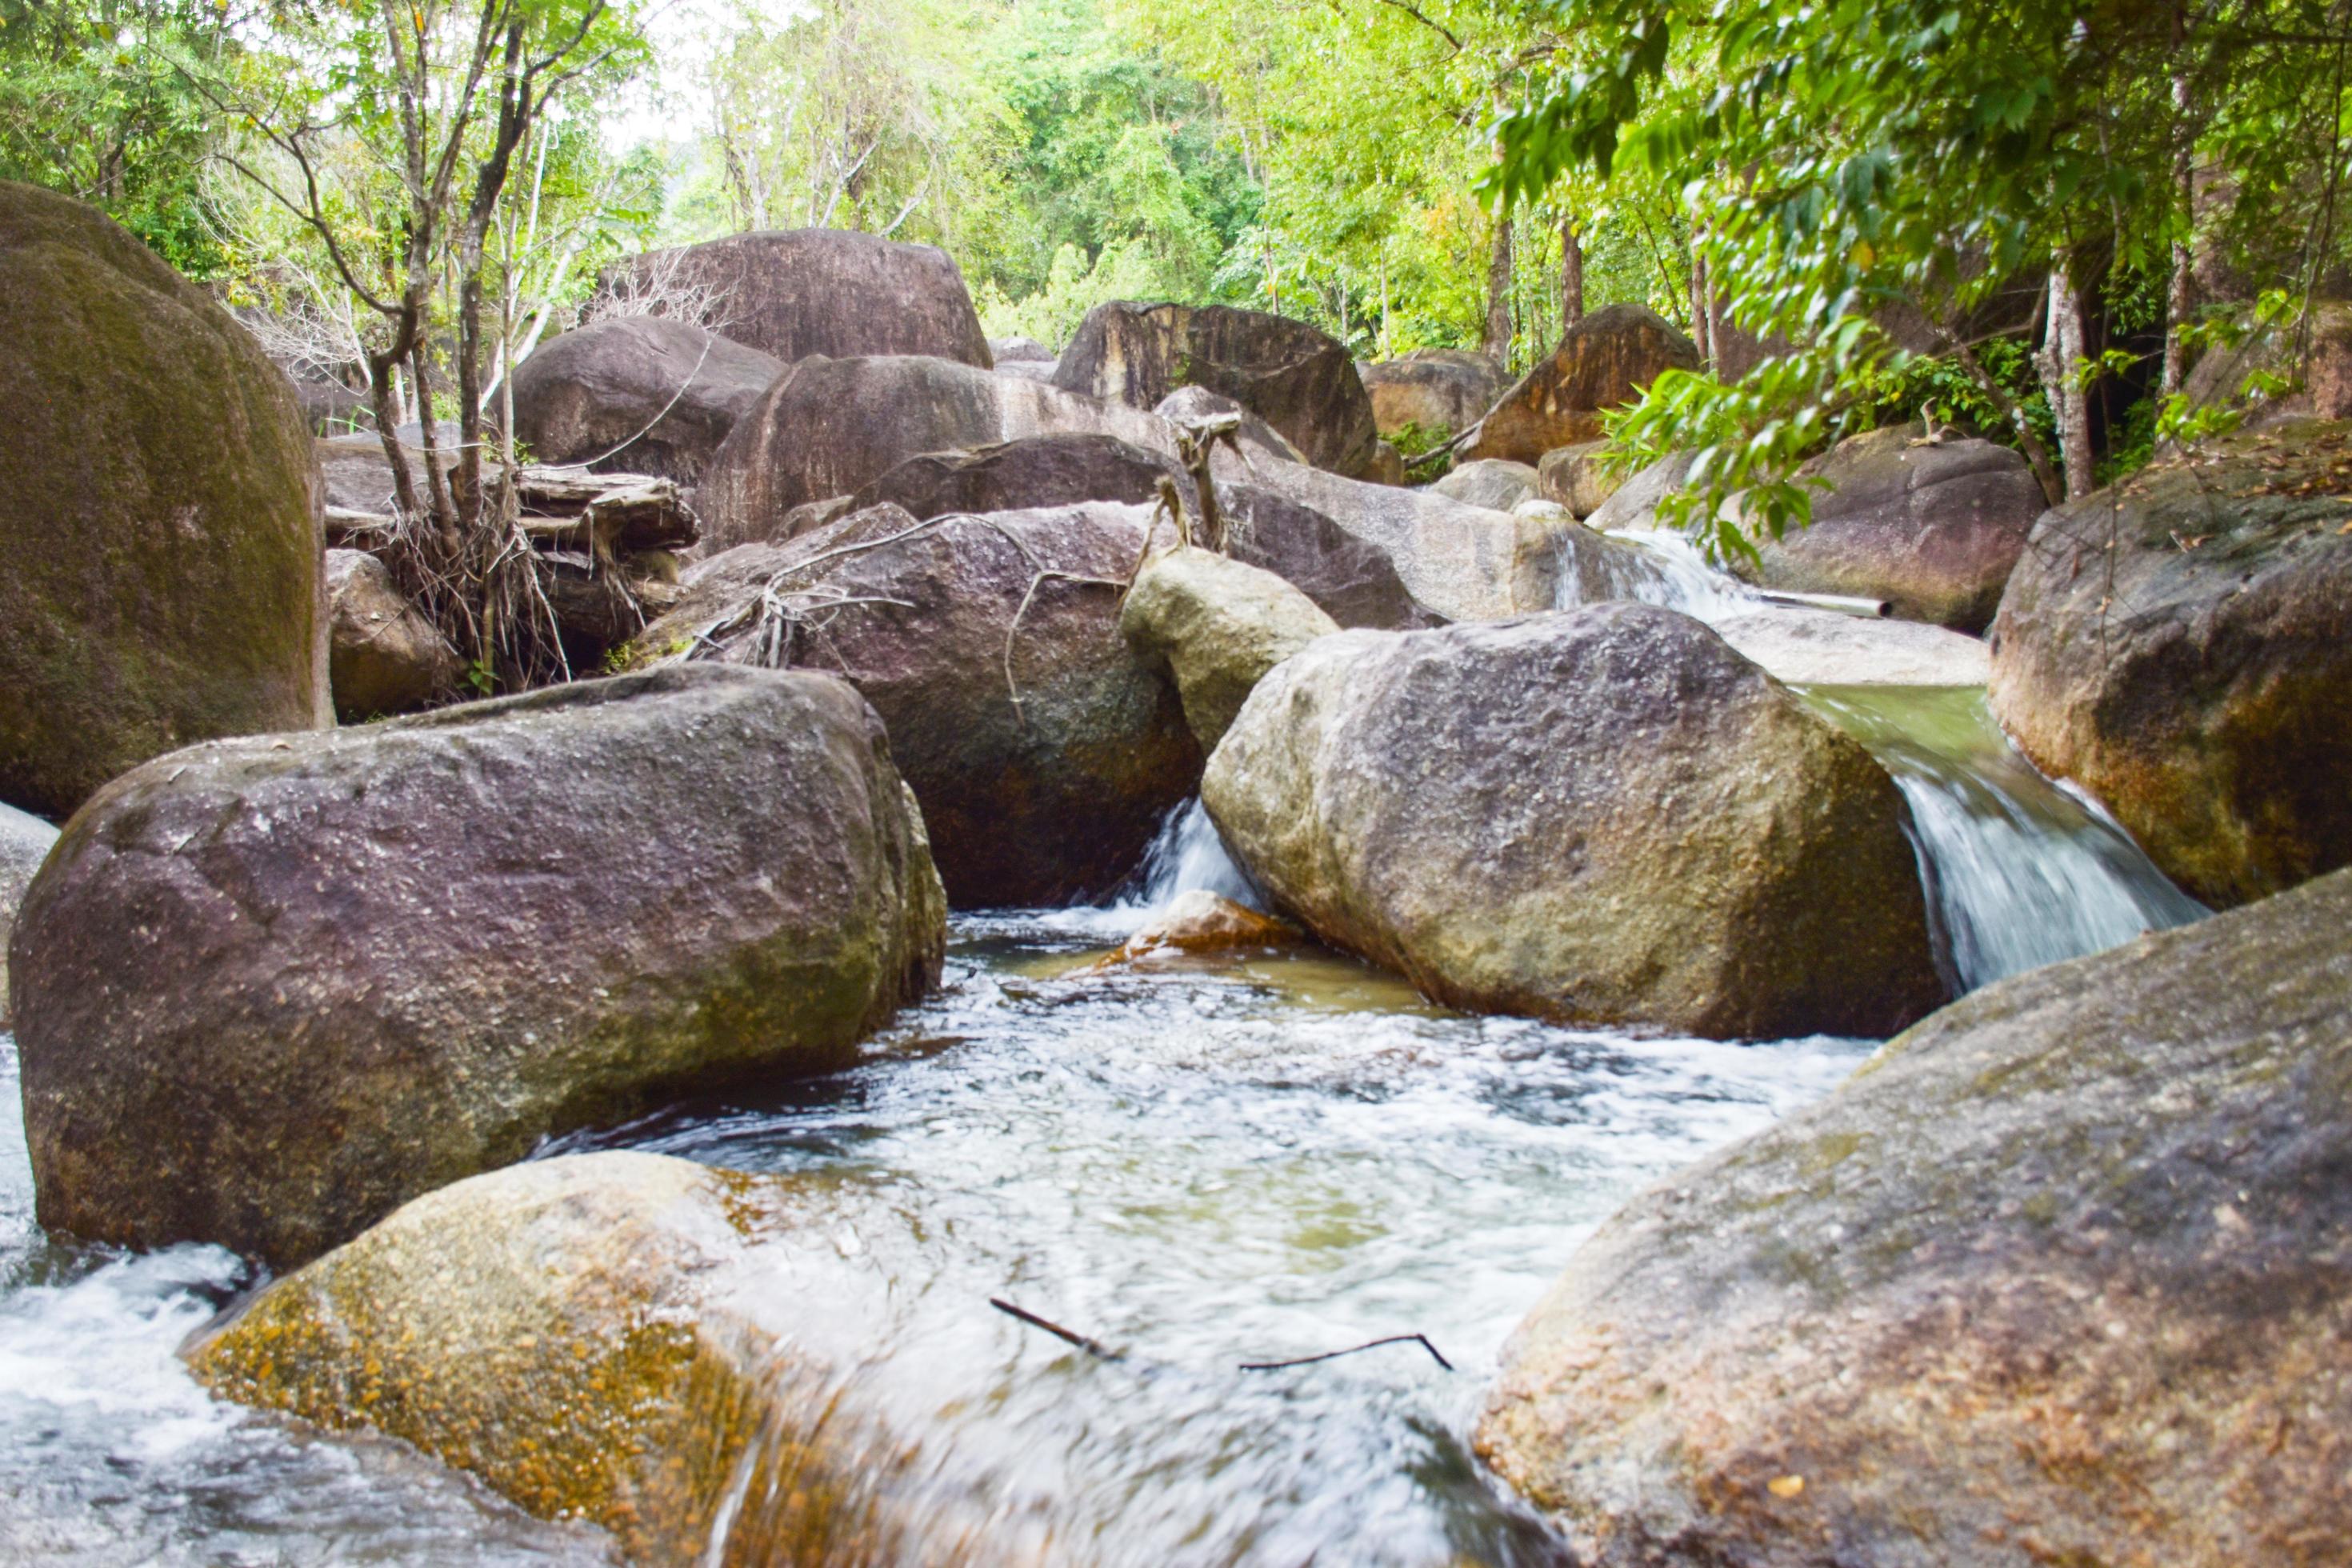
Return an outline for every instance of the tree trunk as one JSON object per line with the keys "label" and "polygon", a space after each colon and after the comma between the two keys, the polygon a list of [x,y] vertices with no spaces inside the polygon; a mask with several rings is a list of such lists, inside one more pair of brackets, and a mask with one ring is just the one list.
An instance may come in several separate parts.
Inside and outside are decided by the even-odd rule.
{"label": "tree trunk", "polygon": [[[2165,351],[2158,392],[2160,399],[2180,394],[2185,384],[2187,345],[2183,336],[2193,305],[2193,253],[2191,242],[2194,220],[2192,88],[2186,72],[2172,77],[2171,92],[2175,119],[2173,132],[2176,142],[2172,175],[2179,226],[2171,245],[2171,273],[2168,289]],[[2173,41],[2177,50],[2185,50],[2187,28],[2186,0],[2175,0]]]}
{"label": "tree trunk", "polygon": [[1563,216],[1560,225],[1562,257],[1561,283],[1562,331],[1573,327],[1582,320],[1585,312],[1584,289],[1584,258],[1580,238],[1571,219]]}
{"label": "tree trunk", "polygon": [[1490,252],[1486,314],[1482,345],[1488,355],[1507,367],[1512,340],[1510,289],[1512,272],[1512,222],[1507,211],[1496,221]]}
{"label": "tree trunk", "polygon": [[2067,257],[2059,257],[2049,277],[2048,308],[2043,343],[2035,362],[2057,425],[2066,496],[2070,500],[2089,494],[2094,487],[2094,468],[2087,390],[2079,377],[2078,365],[2084,356],[2084,342],[2080,294],[2069,273]]}
{"label": "tree trunk", "polygon": [[1690,307],[1691,334],[1704,367],[1713,371],[1717,363],[1712,332],[1707,269],[1703,252],[1699,247],[1700,235],[1694,234],[1690,274]]}

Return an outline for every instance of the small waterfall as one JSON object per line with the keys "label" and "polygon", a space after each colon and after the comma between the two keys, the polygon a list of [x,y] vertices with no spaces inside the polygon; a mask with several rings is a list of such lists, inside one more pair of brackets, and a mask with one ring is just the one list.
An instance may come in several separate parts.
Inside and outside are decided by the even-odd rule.
{"label": "small waterfall", "polygon": [[1105,903],[1051,911],[1041,922],[1052,929],[1121,942],[1134,933],[1184,892],[1202,889],[1253,909],[1265,910],[1265,899],[1229,855],[1214,824],[1197,796],[1172,807],[1146,851],[1139,868],[1123,889]]}
{"label": "small waterfall", "polygon": [[1978,689],[1816,688],[1805,693],[1809,701],[1869,747],[1894,778],[1910,807],[1931,887],[1931,906],[1957,985],[1963,992],[2028,969],[2104,950],[2149,931],[2188,923],[2209,912],[2174,886],[2098,804],[2041,775],[2008,743]]}
{"label": "small waterfall", "polygon": [[1712,565],[1688,536],[1674,531],[1630,531],[1599,535],[1581,530],[1564,533],[1558,544],[1556,608],[1614,600],[1639,602],[1674,610],[1704,621],[1718,620],[1757,609],[1763,603],[1750,589]]}

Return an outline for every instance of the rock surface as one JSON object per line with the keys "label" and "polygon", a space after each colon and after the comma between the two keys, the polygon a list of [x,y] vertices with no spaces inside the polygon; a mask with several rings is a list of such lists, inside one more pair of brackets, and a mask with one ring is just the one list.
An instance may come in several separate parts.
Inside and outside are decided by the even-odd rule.
{"label": "rock surface", "polygon": [[1155,958],[1297,946],[1306,939],[1296,927],[1204,889],[1192,889],[1178,895],[1165,910],[1130,937],[1118,952],[1097,967],[1104,968]]}
{"label": "rock surface", "polygon": [[968,449],[921,453],[905,458],[858,489],[849,502],[851,510],[888,503],[901,506],[918,520],[960,511],[980,513],[1103,501],[1149,504],[1155,500],[1161,479],[1179,486],[1180,495],[1190,496],[1191,481],[1173,456],[1102,433],[1071,432],[1024,437]]}
{"label": "rock surface", "polygon": [[2241,910],[1995,984],[1948,1007],[1898,1039],[1828,1100],[1674,1176],[1629,1205],[1585,1246],[1512,1342],[1476,1438],[1486,1461],[1566,1531],[1578,1561],[1601,1568],[1680,1561],[1782,1568],[1954,1563],[2015,1568],[2056,1564],[2330,1564],[2352,1524],[2341,1437],[2352,1418],[2352,1192],[2342,1177],[2352,1118],[2352,874],[2341,873]]}
{"label": "rock surface", "polygon": [[945,250],[845,229],[805,228],[746,233],[673,250],[632,257],[625,265],[643,274],[664,273],[677,285],[709,291],[717,300],[718,331],[727,337],[790,363],[809,356],[929,355],[955,360],[986,370],[992,364],[988,345],[960,269]]}
{"label": "rock surface", "polygon": [[2043,515],[2014,574],[1992,632],[1992,704],[2005,727],[2043,771],[2074,780],[2104,802],[2165,872],[2202,902],[2225,907],[2280,890],[2352,862],[2352,425],[2307,421],[2264,434],[2246,434],[2145,469],[2122,484]]}
{"label": "rock surface", "polygon": [[905,1418],[856,1368],[898,1310],[895,1289],[921,1262],[905,1219],[819,1176],[749,1175],[645,1152],[608,1152],[537,1161],[458,1183],[412,1202],[359,1237],[268,1289],[186,1351],[195,1376],[218,1394],[345,1431],[371,1426],[475,1474],[529,1511],[548,1518],[583,1518],[611,1531],[631,1562],[754,1565],[816,1562],[874,1568],[959,1562],[1036,1563],[1037,1542],[1015,1541],[1018,1522],[984,1524],[976,1496],[957,1485],[954,1458]]}
{"label": "rock surface", "polygon": [[33,879],[58,835],[58,829],[45,820],[0,804],[0,1028],[10,1021],[5,952],[19,905]]}
{"label": "rock surface", "polygon": [[1776,605],[1710,622],[1716,631],[1739,653],[1786,683],[1806,685],[1877,685],[1934,687],[1983,686],[1990,676],[1990,651],[1983,640],[1920,623],[1853,616],[1832,610]]}
{"label": "rock surface", "polygon": [[0,181],[0,401],[12,421],[0,454],[0,802],[63,818],[107,780],[161,752],[209,737],[314,727],[328,721],[327,626],[320,580],[321,501],[311,437],[290,385],[243,326],[127,232],[92,208],[45,190]]}
{"label": "rock surface", "polygon": [[1614,496],[1623,479],[1612,471],[1607,461],[1608,443],[1595,439],[1548,450],[1538,464],[1538,489],[1540,494],[1561,504],[1580,520],[1592,518]]}
{"label": "rock surface", "polygon": [[589,682],[353,730],[213,743],[158,760],[111,784],[76,817],[24,903],[12,944],[27,1134],[44,1226],[138,1248],[204,1239],[284,1266],[317,1256],[421,1192],[524,1156],[541,1136],[628,1117],[704,1082],[840,1066],[871,1029],[937,979],[945,910],[922,830],[876,716],[847,685],[825,677],[692,668]]}
{"label": "rock surface", "polygon": [[1462,459],[1500,458],[1535,464],[1550,449],[1598,438],[1602,434],[1599,413],[1633,402],[1664,370],[1698,370],[1701,359],[1690,340],[1656,313],[1639,304],[1616,304],[1589,313],[1565,332],[1555,350],[1499,397],[1458,455]]}
{"label": "rock surface", "polygon": [[1852,437],[1799,468],[1798,479],[1825,479],[1834,488],[1812,494],[1811,525],[1759,543],[1759,561],[1737,563],[1740,575],[1769,588],[1884,599],[1896,616],[1979,633],[1990,624],[2028,534],[2047,505],[2042,490],[2023,458],[2009,448],[1979,439],[1952,437],[1932,445],[1920,444],[1916,425],[1902,425]]}
{"label": "rock surface", "polygon": [[1318,329],[1285,317],[1222,306],[1195,307],[1112,301],[1090,310],[1059,356],[1055,385],[1149,410],[1181,385],[1197,385],[1231,398],[1264,419],[1318,467],[1353,476],[1370,466],[1378,437],[1369,397],[1344,347]]}
{"label": "rock surface", "polygon": [[1906,811],[1895,784],[1858,744],[1806,712],[1794,698],[1696,621],[1644,605],[1610,604],[1499,625],[1400,635],[1352,632],[1315,641],[1262,679],[1209,763],[1202,797],[1239,863],[1318,936],[1401,972],[1429,995],[1451,1005],[1584,1024],[1642,1025],[1719,1037],[1892,1033],[1941,1000]]}
{"label": "rock surface", "polygon": [[[1172,683],[1139,658],[1118,635],[1119,594],[1141,556],[1150,513],[1144,507],[1096,504],[940,520],[923,529],[898,507],[877,506],[781,546],[743,546],[706,561],[690,574],[681,604],[648,627],[636,645],[646,658],[680,658],[692,649],[743,663],[782,661],[845,674],[887,724],[892,753],[921,804],[942,878],[957,908],[1058,906],[1115,887],[1131,872],[1167,811],[1192,792],[1201,762]],[[758,603],[772,586],[813,616],[805,626],[760,623]],[[877,601],[824,609],[824,599],[844,596]]]}
{"label": "rock surface", "polygon": [[1266,672],[1318,637],[1340,631],[1339,625],[1300,590],[1273,574],[1198,548],[1182,548],[1153,557],[1134,580],[1119,611],[1119,632],[1143,658],[1171,669],[1190,727],[1204,756],[1213,752],[1251,691]]}
{"label": "rock surface", "polygon": [[1394,437],[1412,426],[1426,436],[1450,437],[1479,422],[1508,384],[1508,378],[1494,361],[1480,353],[1441,349],[1411,350],[1397,359],[1360,366],[1360,378],[1372,405],[1377,428],[1383,437]]}
{"label": "rock surface", "polygon": [[742,542],[780,541],[785,516],[800,505],[858,492],[910,457],[976,448],[1037,436],[1076,433],[1106,435],[1173,457],[1173,427],[1148,412],[933,357],[882,356],[847,359],[809,358],[794,365],[740,422],[707,468],[695,500],[712,552]]}
{"label": "rock surface", "polygon": [[1605,501],[1584,518],[1589,526],[1601,531],[1650,531],[1659,528],[1658,508],[1666,496],[1684,488],[1695,454],[1681,451],[1659,459],[1624,478]]}
{"label": "rock surface", "polygon": [[463,670],[458,655],[428,620],[397,590],[383,563],[363,552],[336,549],[326,552],[324,561],[331,619],[331,677],[337,715],[348,723],[413,710],[456,689]]}
{"label": "rock surface", "polygon": [[1234,398],[1198,384],[1179,387],[1153,405],[1153,412],[1174,426],[1213,420],[1229,414],[1238,418],[1238,440],[1253,458],[1303,463],[1308,460],[1300,449],[1265,420]]}
{"label": "rock surface", "polygon": [[635,316],[604,319],[545,342],[520,364],[513,378],[515,433],[533,461],[646,474],[693,483],[736,423],[784,372],[782,360],[684,322],[661,317]]}
{"label": "rock surface", "polygon": [[1433,492],[1467,504],[1507,512],[1523,501],[1538,494],[1538,470],[1526,463],[1490,458],[1461,464],[1428,488]]}

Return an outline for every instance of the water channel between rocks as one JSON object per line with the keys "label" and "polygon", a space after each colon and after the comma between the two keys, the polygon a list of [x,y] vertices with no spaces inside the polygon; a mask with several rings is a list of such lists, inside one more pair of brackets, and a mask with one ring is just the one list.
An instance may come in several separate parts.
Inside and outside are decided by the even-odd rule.
{"label": "water channel between rocks", "polygon": [[[1549,1563],[1543,1534],[1480,1476],[1465,1437],[1505,1338],[1594,1226],[1648,1180],[1825,1093],[1868,1055],[1870,1043],[1821,1038],[1736,1045],[1567,1029],[1434,1009],[1396,980],[1328,953],[1165,963],[1094,973],[1091,962],[1181,886],[1245,891],[1196,806],[1171,819],[1138,896],[1105,909],[959,917],[941,994],[901,1017],[852,1071],[673,1110],[559,1148],[636,1147],[746,1170],[831,1172],[860,1197],[915,1217],[920,1236],[886,1348],[894,1386],[939,1430],[1005,1450],[993,1507],[1029,1518],[1076,1559],[1117,1563]],[[237,1259],[208,1247],[131,1257],[58,1247],[35,1227],[11,1041],[0,1039],[0,1560],[70,1563],[583,1563],[607,1560],[598,1536],[527,1519],[473,1483],[388,1443],[322,1438],[207,1398],[173,1358],[178,1342],[247,1281]],[[1876,749],[1909,797],[1955,971],[1973,984],[2197,915],[2099,811],[2041,779],[2006,747],[1975,692],[1844,689],[1808,697]],[[1429,1335],[1457,1372],[1408,1344],[1281,1373],[1242,1373],[1240,1362],[1296,1357],[1414,1331]],[[1106,1364],[989,1310],[999,1294],[1129,1352]]]}

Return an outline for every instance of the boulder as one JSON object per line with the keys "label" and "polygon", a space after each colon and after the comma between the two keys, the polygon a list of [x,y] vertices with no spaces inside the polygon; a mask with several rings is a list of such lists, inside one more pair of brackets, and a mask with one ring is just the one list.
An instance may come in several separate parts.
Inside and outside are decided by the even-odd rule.
{"label": "boulder", "polygon": [[1609,442],[1597,439],[1547,450],[1537,466],[1538,493],[1561,504],[1580,520],[1592,518],[1616,493],[1623,479],[1608,462]]}
{"label": "boulder", "polygon": [[1432,492],[1471,505],[1507,512],[1538,493],[1538,471],[1528,464],[1495,459],[1484,459],[1459,465],[1428,488]]}
{"label": "boulder", "polygon": [[1672,1177],[1633,1201],[1591,1238],[1511,1342],[1475,1440],[1482,1458],[1564,1531],[1576,1561],[1599,1568],[1685,1562],[1785,1568],[1965,1563],[1989,1568],[2146,1563],[2197,1568],[2336,1563],[2352,1520],[2339,1436],[2352,1420],[2352,1199],[2342,1152],[2352,1142],[2352,874],[2341,873],[2241,910],[1980,988],[1895,1040],[1829,1099]]}
{"label": "boulder", "polygon": [[[1423,606],[1405,586],[1399,565],[1387,549],[1350,531],[1328,513],[1273,489],[1217,479],[1222,506],[1232,524],[1228,552],[1234,560],[1271,572],[1296,586],[1341,626],[1415,630],[1442,623],[1444,617]],[[1298,465],[1265,466],[1277,477],[1284,472],[1316,473]],[[1339,480],[1351,489],[1368,488]]]}
{"label": "boulder", "polygon": [[1982,687],[1990,678],[1990,651],[1983,640],[1921,623],[1857,616],[1807,606],[1763,605],[1748,612],[1710,620],[1715,631],[1742,655],[1783,682],[1800,685],[1881,685],[1922,687]]}
{"label": "boulder", "polygon": [[2042,771],[2074,780],[2102,800],[2164,871],[2197,899],[2218,908],[2258,898],[2352,862],[2352,423],[2305,421],[2267,433],[2242,433],[2191,455],[2155,464],[2116,486],[2046,513],[2034,529],[1992,628],[1992,704],[2003,724]]}
{"label": "boulder", "polygon": [[1372,405],[1376,426],[1382,437],[1393,437],[1411,429],[1428,438],[1444,439],[1478,423],[1508,384],[1508,377],[1495,361],[1481,353],[1446,349],[1419,349],[1390,361],[1360,366],[1360,374]]}
{"label": "boulder", "polygon": [[1377,436],[1369,397],[1344,347],[1318,329],[1286,317],[1222,306],[1195,307],[1112,301],[1089,310],[1058,360],[1055,385],[1148,410],[1182,385],[1198,385],[1229,397],[1262,417],[1318,467],[1354,476],[1370,465]]}
{"label": "boulder", "polygon": [[362,552],[338,549],[325,552],[325,571],[330,602],[331,683],[337,714],[348,723],[413,710],[456,689],[463,671],[460,658],[443,636],[396,588],[382,561]]}
{"label": "boulder", "polygon": [[1230,414],[1238,419],[1237,437],[1251,458],[1300,463],[1307,461],[1303,453],[1271,425],[1234,399],[1197,384],[1178,387],[1156,404],[1152,411],[1173,426],[1212,420]]}
{"label": "boulder", "polygon": [[1601,412],[1634,403],[1659,375],[1669,369],[1698,370],[1702,361],[1687,336],[1644,306],[1622,302],[1590,313],[1566,331],[1554,351],[1500,396],[1457,454],[1462,459],[1501,458],[1533,464],[1550,449],[1601,437]]}
{"label": "boulder", "polygon": [[415,1194],[526,1155],[541,1138],[632,1116],[704,1083],[840,1067],[872,1029],[936,981],[945,909],[921,826],[877,717],[845,682],[821,676],[691,668],[588,682],[351,730],[215,742],[160,759],[110,784],[75,818],[24,902],[11,946],[28,1142],[42,1225],[120,1246],[213,1241],[284,1268],[337,1245]]}
{"label": "boulder", "polygon": [[170,749],[215,736],[312,728],[330,721],[320,480],[310,431],[289,383],[244,327],[134,237],[91,207],[42,189],[0,181],[0,401],[12,421],[0,459],[0,801],[62,819],[108,779]]}
{"label": "boulder", "polygon": [[880,1389],[873,1352],[899,1314],[904,1286],[929,1264],[906,1217],[826,1177],[736,1173],[656,1154],[610,1151],[543,1160],[471,1178],[415,1200],[362,1236],[270,1287],[184,1352],[197,1379],[218,1394],[339,1430],[383,1432],[474,1475],[541,1518],[586,1520],[610,1531],[631,1563],[909,1564],[1043,1562],[1018,1521],[992,1521],[956,1472],[986,1466],[931,1425],[916,1427]]}
{"label": "boulder", "polygon": [[697,291],[711,299],[715,331],[788,363],[811,356],[925,355],[955,360],[987,370],[992,363],[988,345],[959,267],[946,252],[932,246],[902,243],[848,229],[807,228],[745,233],[692,246],[633,257],[619,265],[640,279],[658,279],[673,289]]}
{"label": "boulder", "polygon": [[[2191,368],[2182,388],[2192,410],[2226,409],[2243,413],[2263,426],[2313,416],[2325,420],[2352,419],[2352,302],[2319,300],[2311,306],[2306,331],[2301,320],[2291,316],[2257,328],[2250,311],[2239,321],[2245,337],[2237,345],[2210,347]],[[2249,398],[2241,392],[2248,376],[2257,372],[2282,378],[2291,384],[2283,394]]]}
{"label": "boulder", "polygon": [[1397,447],[1386,440],[1376,443],[1372,460],[1362,476],[1368,482],[1391,486],[1402,486],[1407,482],[1408,475],[1404,457]]}
{"label": "boulder", "polygon": [[532,460],[695,481],[739,418],[756,404],[785,369],[782,360],[682,321],[653,315],[602,319],[545,342],[521,363],[513,378],[515,433]]}
{"label": "boulder", "polygon": [[1317,637],[1339,632],[1340,626],[1301,591],[1273,574],[1199,548],[1181,548],[1153,557],[1137,575],[1121,605],[1119,632],[1145,660],[1171,669],[1190,727],[1204,756],[1213,752],[1261,677]]}
{"label": "boulder", "polygon": [[1103,969],[1153,959],[1298,946],[1305,941],[1301,932],[1286,922],[1246,907],[1206,889],[1193,889],[1179,894],[1113,954],[1094,967]]}
{"label": "boulder", "polygon": [[1016,336],[988,338],[987,342],[995,368],[1003,369],[1013,363],[1054,363],[1056,358],[1055,352],[1034,338]]}
{"label": "boulder", "polygon": [[921,454],[982,447],[1030,437],[1073,432],[1107,435],[1173,457],[1173,430],[1166,422],[1145,411],[933,357],[884,356],[849,359],[807,358],[795,364],[739,423],[706,468],[695,499],[710,550],[782,539],[783,519],[798,505],[856,492],[908,458]]}
{"label": "boulder", "polygon": [[1922,441],[1917,426],[1905,424],[1850,437],[1798,469],[1798,482],[1820,479],[1832,488],[1811,493],[1811,523],[1776,540],[1759,540],[1759,559],[1734,563],[1739,575],[1769,588],[1882,599],[1896,616],[1979,633],[1990,624],[2028,534],[2047,504],[2040,485],[2023,458],[2010,448],[1972,437]]}
{"label": "boulder", "polygon": [[59,834],[45,820],[0,804],[0,1028],[10,1021],[5,952],[21,900]]}
{"label": "boulder", "polygon": [[1661,525],[1657,509],[1667,496],[1684,489],[1696,453],[1677,452],[1660,458],[1625,478],[1602,503],[1583,519],[1591,529],[1603,531],[1655,531]]}
{"label": "boulder", "polygon": [[1649,1026],[1716,1037],[1777,1037],[1814,1032],[1885,1036],[1941,1000],[1906,808],[1893,781],[1859,744],[1807,712],[1794,697],[1696,620],[1646,605],[1615,603],[1509,622],[1406,634],[1345,633],[1314,641],[1262,679],[1209,762],[1202,798],[1235,858],[1283,908],[1324,939],[1398,971],[1441,1003],[1583,1025]]}
{"label": "boulder", "polygon": [[[925,527],[894,506],[881,505],[779,546],[741,546],[704,562],[688,576],[682,603],[646,628],[635,646],[642,656],[802,665],[842,673],[868,698],[888,728],[892,753],[921,804],[947,893],[956,908],[1059,905],[1114,888],[1130,873],[1168,811],[1193,792],[1201,760],[1172,684],[1136,656],[1118,634],[1120,592],[1140,559],[1150,513],[1143,506],[1089,505],[937,519]],[[810,617],[799,622],[762,611],[770,601]]]}
{"label": "boulder", "polygon": [[919,521],[953,511],[980,513],[1103,501],[1148,504],[1155,500],[1161,479],[1179,486],[1179,494],[1190,499],[1191,480],[1172,456],[1102,433],[1073,432],[1031,437],[961,450],[921,453],[907,458],[862,487],[848,504],[853,511],[887,503],[902,507]]}

